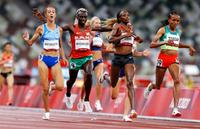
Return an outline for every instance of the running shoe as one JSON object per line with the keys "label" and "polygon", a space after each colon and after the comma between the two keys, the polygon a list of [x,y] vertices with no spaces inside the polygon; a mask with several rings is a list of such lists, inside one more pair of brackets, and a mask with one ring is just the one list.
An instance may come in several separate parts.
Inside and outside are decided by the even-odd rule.
{"label": "running shoe", "polygon": [[77,110],[79,111],[83,111],[84,107],[84,102],[81,100],[80,100],[77,105]]}
{"label": "running shoe", "polygon": [[96,100],[95,105],[96,112],[97,111],[102,111],[103,109],[101,105],[100,100]]}
{"label": "running shoe", "polygon": [[87,113],[92,112],[93,112],[91,107],[89,101],[86,101],[84,102],[85,112],[89,112]]}
{"label": "running shoe", "polygon": [[152,84],[153,83],[149,83],[147,87],[145,89],[143,95],[145,99],[147,99],[152,89],[150,89],[150,88]]}
{"label": "running shoe", "polygon": [[50,113],[49,112],[45,112],[42,118],[44,120],[49,120],[50,118]]}
{"label": "running shoe", "polygon": [[70,97],[66,97],[66,101],[65,102],[66,106],[68,109],[72,109],[73,107],[73,103]]}
{"label": "running shoe", "polygon": [[181,114],[178,110],[178,108],[174,108],[172,112],[172,116],[176,117],[180,117],[181,115]]}
{"label": "running shoe", "polygon": [[131,110],[129,117],[130,118],[132,119],[137,118],[137,112],[135,110]]}
{"label": "running shoe", "polygon": [[133,120],[127,115],[123,115],[122,121],[123,120],[125,122],[132,122]]}

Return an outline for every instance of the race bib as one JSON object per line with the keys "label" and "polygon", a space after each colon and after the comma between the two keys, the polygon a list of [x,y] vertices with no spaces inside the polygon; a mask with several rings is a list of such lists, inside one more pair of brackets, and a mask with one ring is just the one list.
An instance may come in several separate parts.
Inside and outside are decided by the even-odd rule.
{"label": "race bib", "polygon": [[44,49],[48,49],[46,50],[50,49],[54,49],[58,50],[59,48],[59,40],[44,40],[44,44],[43,45]]}
{"label": "race bib", "polygon": [[86,50],[90,50],[90,41],[87,39],[76,39],[75,42],[75,50],[86,51]]}
{"label": "race bib", "polygon": [[11,60],[7,61],[9,62],[4,63],[4,65],[2,66],[7,67],[13,67],[13,61]]}
{"label": "race bib", "polygon": [[101,47],[103,43],[103,40],[99,37],[94,37],[93,40],[93,46]]}
{"label": "race bib", "polygon": [[174,35],[171,35],[167,36],[167,41],[169,41],[169,40],[173,41],[173,43],[178,45],[180,41],[180,38],[179,37],[175,35],[173,36]]}
{"label": "race bib", "polygon": [[[120,44],[125,45],[133,45],[134,41],[134,39],[131,35],[131,37],[124,38],[120,40]],[[122,35],[123,35],[123,34],[122,33]]]}

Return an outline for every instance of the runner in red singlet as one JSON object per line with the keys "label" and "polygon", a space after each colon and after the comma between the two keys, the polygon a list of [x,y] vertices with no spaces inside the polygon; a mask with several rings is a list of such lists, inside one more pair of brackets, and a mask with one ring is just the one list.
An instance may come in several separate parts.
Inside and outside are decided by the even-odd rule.
{"label": "runner in red singlet", "polygon": [[2,89],[2,85],[3,86],[5,80],[6,80],[8,87],[8,98],[7,105],[12,105],[13,97],[13,90],[14,78],[13,74],[14,64],[14,55],[12,49],[12,44],[9,42],[8,42],[4,44],[2,48],[2,53],[0,57],[0,93]]}
{"label": "runner in red singlet", "polygon": [[69,73],[70,77],[68,81],[67,82],[66,104],[66,105],[68,108],[72,108],[73,106],[72,102],[70,98],[71,94],[71,90],[73,85],[76,80],[77,76],[79,70],[83,69],[85,74],[84,87],[85,85],[85,94],[84,103],[85,111],[88,112],[92,112],[92,109],[90,105],[89,98],[92,85],[92,60],[93,58],[91,48],[90,49],[91,43],[91,29],[89,25],[86,25],[88,13],[88,12],[86,9],[82,8],[79,9],[78,9],[76,13],[76,17],[78,21],[78,23],[73,25],[65,25],[63,28],[64,31],[69,31],[70,33],[72,49],[71,50],[69,64]]}

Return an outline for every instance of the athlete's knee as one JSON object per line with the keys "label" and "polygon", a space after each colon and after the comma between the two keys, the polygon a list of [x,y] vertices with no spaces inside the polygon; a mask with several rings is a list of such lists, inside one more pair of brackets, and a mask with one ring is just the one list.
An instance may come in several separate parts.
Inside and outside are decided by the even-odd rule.
{"label": "athlete's knee", "polygon": [[85,73],[91,75],[92,75],[92,67],[90,68],[86,68]]}
{"label": "athlete's knee", "polygon": [[179,79],[175,79],[174,81],[174,85],[179,85],[180,84],[180,80]]}
{"label": "athlete's knee", "polygon": [[114,87],[116,88],[112,88],[111,98],[114,100],[118,97],[119,91],[118,87]]}
{"label": "athlete's knee", "polygon": [[13,85],[8,85],[8,89],[13,89]]}
{"label": "athlete's knee", "polygon": [[160,90],[161,84],[151,84],[151,89],[155,89]]}
{"label": "athlete's knee", "polygon": [[84,83],[85,83],[85,86],[92,85],[92,74],[86,74],[86,79]]}
{"label": "athlete's knee", "polygon": [[90,79],[92,79],[92,73],[86,73],[86,77]]}
{"label": "athlete's knee", "polygon": [[160,90],[160,86],[156,85],[154,85],[156,86],[152,88],[155,89]]}
{"label": "athlete's knee", "polygon": [[71,86],[69,87],[73,86],[74,82],[75,82],[76,78],[70,78],[67,82],[67,86]]}
{"label": "athlete's knee", "polygon": [[115,88],[117,85],[117,81],[113,80],[112,82],[111,80],[111,84],[112,88]]}
{"label": "athlete's knee", "polygon": [[42,79],[40,85],[41,83],[41,85],[43,88],[43,90],[45,86],[46,87],[48,88],[49,83],[46,79]]}
{"label": "athlete's knee", "polygon": [[134,88],[133,85],[127,85],[127,89],[130,90],[132,90]]}
{"label": "athlete's knee", "polygon": [[96,83],[96,85],[101,87],[103,85],[100,79],[101,78],[99,78]]}
{"label": "athlete's knee", "polygon": [[87,64],[86,68],[85,69],[85,73],[88,74],[92,74],[93,68],[94,67],[90,64]]}
{"label": "athlete's knee", "polygon": [[127,79],[127,86],[128,88],[132,88],[133,86],[133,80],[131,79]]}
{"label": "athlete's knee", "polygon": [[48,96],[48,88],[43,88],[43,95]]}
{"label": "athlete's knee", "polygon": [[113,89],[114,88],[116,87],[116,83],[112,83],[111,81],[111,85]]}
{"label": "athlete's knee", "polygon": [[59,91],[62,91],[64,88],[64,84],[62,83],[60,83],[56,85],[56,89]]}

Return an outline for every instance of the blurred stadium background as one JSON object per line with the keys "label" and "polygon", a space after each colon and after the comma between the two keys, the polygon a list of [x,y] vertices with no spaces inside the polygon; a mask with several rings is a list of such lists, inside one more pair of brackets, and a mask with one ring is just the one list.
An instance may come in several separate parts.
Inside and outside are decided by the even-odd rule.
{"label": "blurred stadium background", "polygon": [[[116,17],[116,14],[120,9],[125,8],[129,10],[131,15],[131,20],[134,26],[136,34],[141,36],[144,40],[144,44],[138,45],[138,50],[149,49],[149,45],[158,28],[161,24],[161,21],[166,19],[168,14],[172,10],[177,10],[181,16],[181,27],[183,31],[182,36],[182,41],[195,47],[197,51],[196,55],[190,58],[188,50],[180,50],[180,58],[182,70],[182,79],[184,84],[183,87],[186,88],[198,87],[199,86],[200,51],[200,21],[199,23],[200,15],[200,0],[178,0],[174,1],[168,0],[0,0],[0,45],[8,41],[12,42],[15,55],[15,71],[14,71],[16,84],[31,82],[30,85],[34,85],[38,83],[38,74],[36,65],[36,61],[41,49],[39,43],[35,43],[32,47],[28,47],[22,40],[21,36],[24,31],[28,31],[32,35],[35,29],[41,22],[32,15],[32,8],[39,8],[41,12],[47,4],[51,4],[56,6],[57,10],[57,24],[62,25],[73,22],[76,10],[81,7],[88,9],[89,13],[89,19],[93,16],[97,16],[103,19]],[[154,78],[156,59],[159,49],[152,49],[152,55],[147,58],[139,57],[136,62],[137,66],[137,78],[144,80],[153,80]],[[69,37],[69,33],[64,33],[63,37],[64,43],[64,48],[67,55],[69,55],[70,48],[68,43]],[[67,68],[63,68],[65,79],[68,78]],[[105,55],[105,59],[109,61],[113,55]],[[164,86],[172,86],[172,83],[167,82]],[[143,86],[142,83],[139,85]]]}

